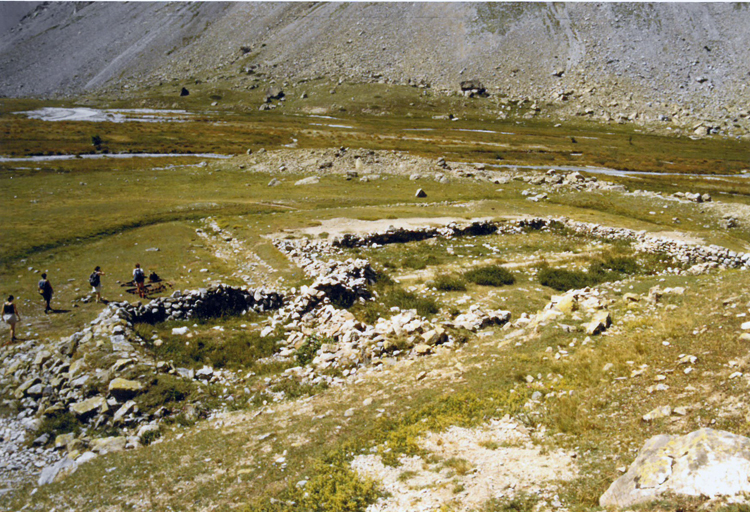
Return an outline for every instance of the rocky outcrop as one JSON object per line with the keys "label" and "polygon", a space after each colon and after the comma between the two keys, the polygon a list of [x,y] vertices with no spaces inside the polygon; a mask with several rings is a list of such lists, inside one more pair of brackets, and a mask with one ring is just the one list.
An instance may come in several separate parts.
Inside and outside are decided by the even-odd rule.
{"label": "rocky outcrop", "polygon": [[706,428],[681,436],[660,435],[653,437],[647,441],[626,473],[614,482],[600,498],[600,506],[628,507],[653,500],[665,493],[670,492],[678,495],[715,497],[720,496],[733,496],[743,493],[750,493],[750,439],[730,433]]}

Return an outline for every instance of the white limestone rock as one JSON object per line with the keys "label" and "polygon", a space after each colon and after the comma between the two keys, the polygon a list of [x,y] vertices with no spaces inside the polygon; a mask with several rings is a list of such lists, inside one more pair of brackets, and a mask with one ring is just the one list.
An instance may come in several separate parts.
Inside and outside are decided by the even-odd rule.
{"label": "white limestone rock", "polygon": [[650,501],[667,492],[679,495],[716,497],[721,496],[735,496],[742,493],[750,493],[750,438],[736,435],[729,432],[704,428],[683,436],[658,435],[648,440],[625,475],[616,480],[600,498],[600,506],[629,507],[633,505]]}

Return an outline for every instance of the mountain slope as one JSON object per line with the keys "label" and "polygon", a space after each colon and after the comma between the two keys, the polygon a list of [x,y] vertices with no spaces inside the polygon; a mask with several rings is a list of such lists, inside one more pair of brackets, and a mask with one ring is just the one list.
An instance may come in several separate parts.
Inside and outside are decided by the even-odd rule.
{"label": "mountain slope", "polygon": [[571,111],[607,109],[610,116],[656,114],[702,118],[746,119],[747,80],[750,69],[750,4],[661,4],[363,3],[137,3],[53,3],[42,6],[35,17],[28,17],[0,39],[0,94],[11,96],[45,96],[72,95],[103,88],[114,93],[170,80],[237,81],[251,66],[266,79],[295,80],[319,77],[351,81],[383,81],[400,84],[423,82],[435,88],[456,91],[461,80],[478,79],[494,94],[574,105]]}

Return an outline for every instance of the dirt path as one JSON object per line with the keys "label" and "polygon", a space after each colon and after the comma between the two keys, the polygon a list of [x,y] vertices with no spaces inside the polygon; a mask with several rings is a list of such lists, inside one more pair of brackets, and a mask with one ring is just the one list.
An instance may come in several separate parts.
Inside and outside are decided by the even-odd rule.
{"label": "dirt path", "polygon": [[277,271],[254,252],[247,248],[245,242],[236,238],[230,233],[221,229],[213,220],[207,220],[205,230],[198,233],[201,238],[210,246],[215,256],[224,261],[233,269],[232,276],[242,279],[249,286],[254,286],[270,284],[269,277]]}

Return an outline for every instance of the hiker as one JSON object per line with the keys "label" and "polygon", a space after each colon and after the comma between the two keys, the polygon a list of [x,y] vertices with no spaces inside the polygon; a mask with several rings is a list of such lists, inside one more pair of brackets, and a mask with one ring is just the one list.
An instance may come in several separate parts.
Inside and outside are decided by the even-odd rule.
{"label": "hiker", "polygon": [[133,280],[136,286],[137,291],[140,298],[145,298],[146,295],[145,290],[145,273],[141,268],[139,263],[136,263],[135,267],[133,271]]}
{"label": "hiker", "polygon": [[7,323],[10,327],[10,340],[7,344],[11,343],[16,340],[15,334],[16,332],[16,324],[20,319],[16,305],[13,303],[14,299],[14,295],[9,295],[7,299],[3,306],[3,321]]}
{"label": "hiker", "polygon": [[92,287],[92,293],[95,293],[97,303],[102,302],[101,291],[101,276],[106,274],[102,272],[100,266],[96,266],[93,272],[89,278],[89,282]]}
{"label": "hiker", "polygon": [[50,302],[53,295],[53,289],[51,284],[49,280],[47,280],[47,275],[48,274],[44,273],[40,276],[42,277],[38,284],[38,291],[45,301],[45,314],[53,310],[50,305]]}

